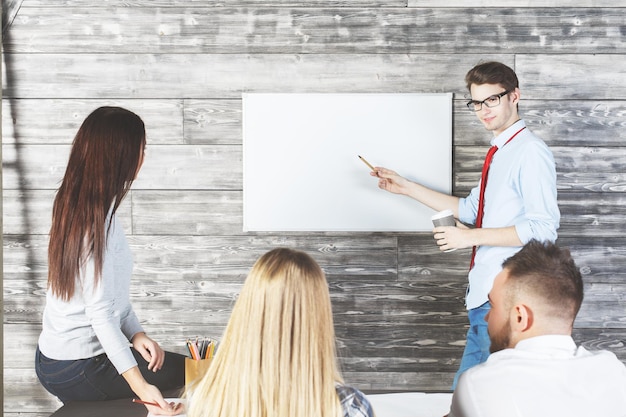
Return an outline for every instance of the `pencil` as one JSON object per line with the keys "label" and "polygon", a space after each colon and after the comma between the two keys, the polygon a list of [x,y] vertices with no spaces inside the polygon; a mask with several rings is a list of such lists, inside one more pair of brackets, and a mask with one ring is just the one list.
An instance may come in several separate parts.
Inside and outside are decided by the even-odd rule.
{"label": "pencil", "polygon": [[198,357],[198,353],[197,346],[192,341],[188,339],[187,342],[187,346],[188,348],[192,359],[196,360],[201,359]]}
{"label": "pencil", "polygon": [[376,172],[376,170],[369,162],[359,155],[358,156],[372,171]]}
{"label": "pencil", "polygon": [[154,406],[160,408],[160,406],[158,403],[145,401],[138,399],[133,398],[132,401],[135,403]]}

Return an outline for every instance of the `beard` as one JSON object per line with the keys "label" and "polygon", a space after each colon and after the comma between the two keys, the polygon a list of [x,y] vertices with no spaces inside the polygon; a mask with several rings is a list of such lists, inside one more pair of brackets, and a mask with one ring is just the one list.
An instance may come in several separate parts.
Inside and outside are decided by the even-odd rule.
{"label": "beard", "polygon": [[490,341],[490,353],[494,353],[511,347],[510,345],[511,335],[511,324],[509,319],[498,331],[489,333]]}

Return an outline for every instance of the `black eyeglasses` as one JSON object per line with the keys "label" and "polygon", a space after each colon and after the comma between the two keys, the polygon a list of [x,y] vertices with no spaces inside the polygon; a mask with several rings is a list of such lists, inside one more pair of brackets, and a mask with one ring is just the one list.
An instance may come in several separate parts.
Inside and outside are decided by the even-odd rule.
{"label": "black eyeglasses", "polygon": [[500,103],[500,98],[506,95],[511,91],[507,90],[499,94],[490,96],[484,100],[480,101],[474,100],[469,100],[466,105],[471,110],[476,112],[481,110],[483,104],[489,108],[497,107]]}

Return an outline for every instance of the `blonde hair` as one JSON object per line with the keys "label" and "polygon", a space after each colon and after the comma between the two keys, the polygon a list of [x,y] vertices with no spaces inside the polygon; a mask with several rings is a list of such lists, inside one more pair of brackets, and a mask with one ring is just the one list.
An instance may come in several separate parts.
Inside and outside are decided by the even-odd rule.
{"label": "blonde hair", "polygon": [[333,320],[327,281],[319,265],[306,253],[286,248],[277,248],[258,259],[248,276],[233,310],[215,358],[206,374],[188,393],[189,403],[187,415],[193,417],[338,417],[343,415],[335,387],[336,383],[343,383],[337,365]]}

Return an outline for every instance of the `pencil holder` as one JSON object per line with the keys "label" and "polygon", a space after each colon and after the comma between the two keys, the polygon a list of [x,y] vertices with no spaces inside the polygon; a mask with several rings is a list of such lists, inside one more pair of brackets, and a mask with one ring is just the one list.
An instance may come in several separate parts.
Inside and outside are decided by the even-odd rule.
{"label": "pencil holder", "polygon": [[191,358],[185,357],[185,386],[188,390],[191,386],[193,384],[202,378],[208,369],[211,363],[211,359],[207,359],[195,360]]}

